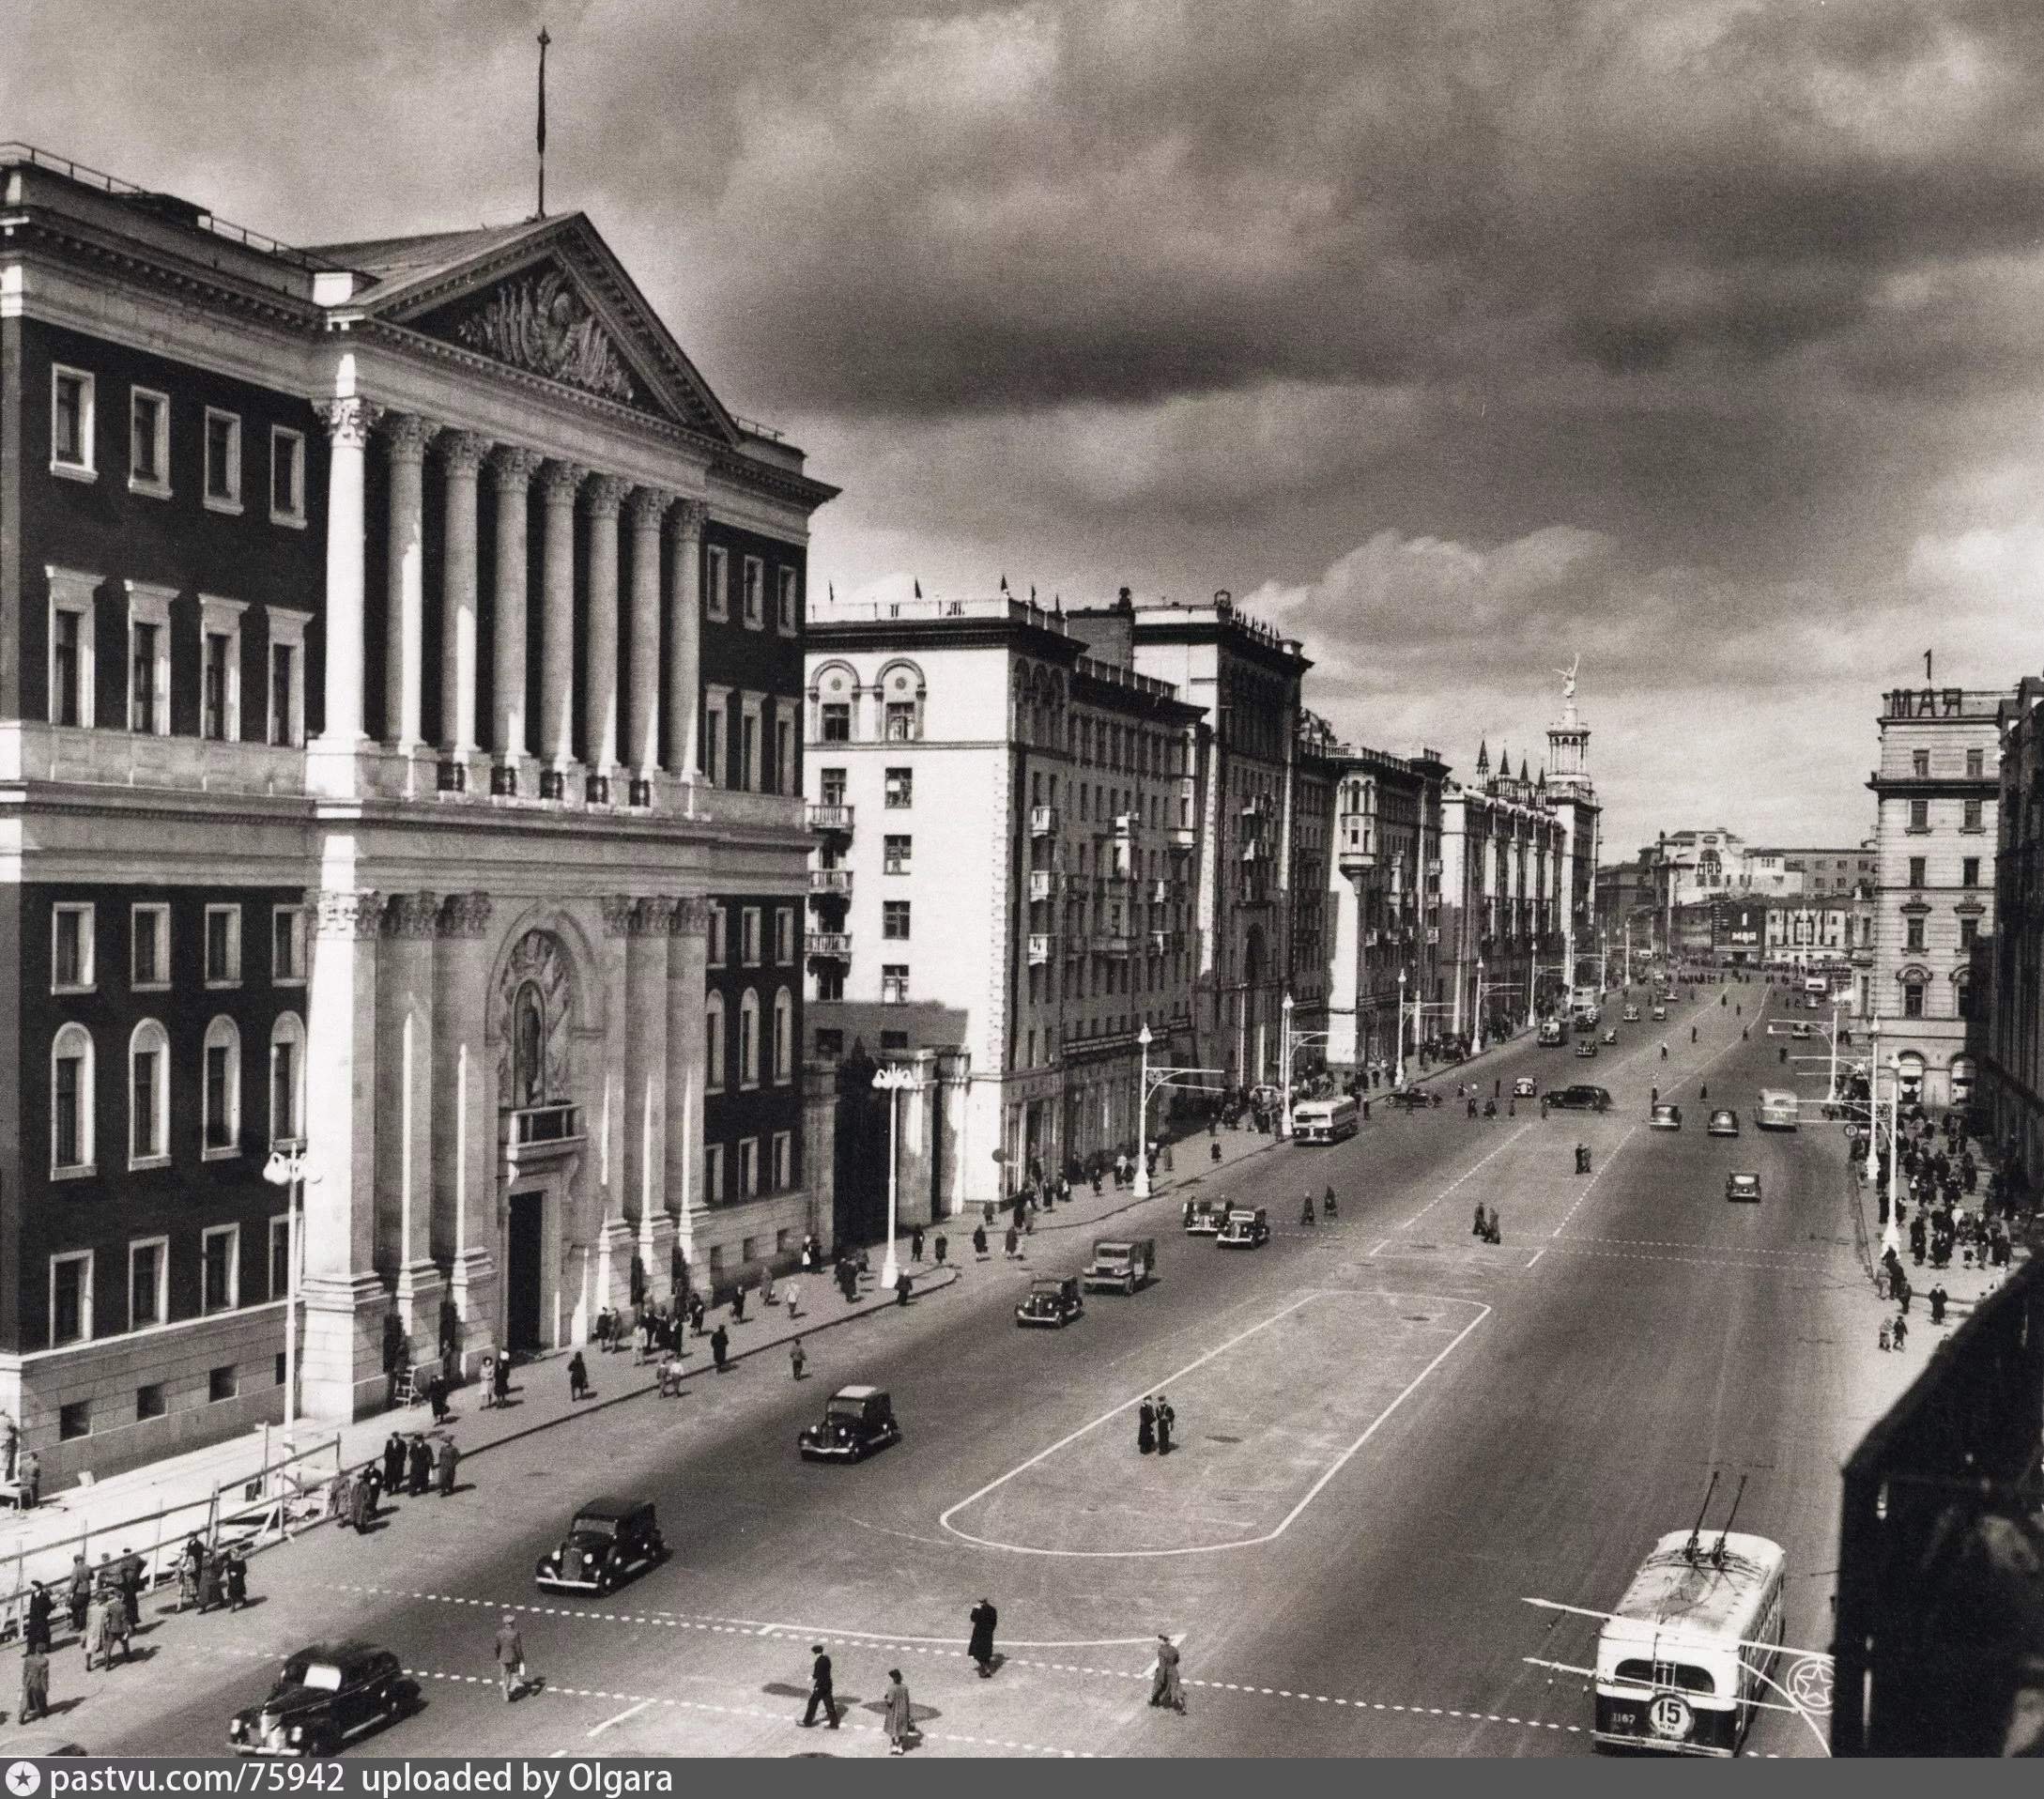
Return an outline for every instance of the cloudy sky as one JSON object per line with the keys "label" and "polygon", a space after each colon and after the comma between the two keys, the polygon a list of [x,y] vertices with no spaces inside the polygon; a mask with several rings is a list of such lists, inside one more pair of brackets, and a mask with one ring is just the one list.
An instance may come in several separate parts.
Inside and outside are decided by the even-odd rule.
{"label": "cloudy sky", "polygon": [[1774,842],[1853,841],[1870,830],[1875,697],[1936,653],[1939,681],[1999,686],[2044,663],[2044,7],[2032,0],[1139,0],[978,7],[927,0],[11,0],[0,129],[299,242],[502,221],[531,209],[532,32],[550,27],[549,200],[590,212],[730,406],[787,427],[845,495],[818,516],[811,577],[838,590],[990,592],[1000,577],[1067,599],[1234,591],[1309,642],[1309,700],[1351,739],[1396,749],[1427,741],[1467,769],[1480,737],[1538,757],[1558,688],[1549,669],[1576,653],[1612,856],[1664,829],[1719,823]]}

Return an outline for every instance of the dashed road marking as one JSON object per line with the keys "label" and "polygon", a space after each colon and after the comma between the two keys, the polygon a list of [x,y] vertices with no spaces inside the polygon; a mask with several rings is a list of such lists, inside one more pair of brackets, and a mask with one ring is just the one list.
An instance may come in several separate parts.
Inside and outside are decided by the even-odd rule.
{"label": "dashed road marking", "polygon": [[1558,1238],[1606,1173],[1638,1130],[1637,1122],[1629,1128],[1618,1145],[1592,1174],[1575,1202],[1550,1235]]}
{"label": "dashed road marking", "polygon": [[1410,1229],[1435,1206],[1449,1198],[1462,1186],[1525,1134],[1532,1127],[1529,1121],[1508,1135],[1505,1139],[1444,1189],[1402,1225],[1401,1230]]}

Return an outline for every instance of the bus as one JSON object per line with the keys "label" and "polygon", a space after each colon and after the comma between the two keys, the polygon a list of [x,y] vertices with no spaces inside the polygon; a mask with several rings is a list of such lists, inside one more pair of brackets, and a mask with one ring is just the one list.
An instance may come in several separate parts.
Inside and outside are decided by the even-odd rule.
{"label": "bus", "polygon": [[1783,1089],[1762,1089],[1760,1095],[1755,1120],[1758,1127],[1764,1130],[1799,1130],[1799,1099],[1794,1092]]}
{"label": "bus", "polygon": [[1596,1655],[1592,1739],[1595,1745],[1693,1756],[1733,1758],[1740,1748],[1783,1642],[1786,1552],[1770,1539],[1725,1530],[1707,1547],[1698,1530],[1674,1530],[1657,1541],[1601,1630]]}
{"label": "bus", "polygon": [[1332,1144],[1355,1135],[1359,1129],[1360,1107],[1354,1097],[1338,1096],[1326,1099],[1303,1100],[1295,1103],[1292,1112],[1292,1135],[1298,1143]]}

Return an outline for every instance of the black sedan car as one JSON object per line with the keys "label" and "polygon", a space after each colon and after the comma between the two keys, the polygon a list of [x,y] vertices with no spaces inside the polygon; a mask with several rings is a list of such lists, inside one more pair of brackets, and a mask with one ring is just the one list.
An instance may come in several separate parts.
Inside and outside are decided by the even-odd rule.
{"label": "black sedan car", "polygon": [[819,1422],[803,1428],[798,1437],[798,1451],[803,1460],[855,1461],[901,1440],[903,1435],[893,1414],[889,1393],[874,1387],[860,1385],[842,1388],[831,1397]]}
{"label": "black sedan car", "polygon": [[1588,1084],[1574,1084],[1549,1092],[1546,1097],[1547,1104],[1554,1109],[1589,1111],[1601,1113],[1609,1110],[1611,1098],[1607,1090],[1599,1085]]}
{"label": "black sedan car", "polygon": [[286,1660],[267,1698],[235,1715],[227,1729],[231,1746],[241,1756],[304,1757],[330,1755],[377,1726],[410,1714],[422,1704],[420,1687],[405,1674],[394,1652],[358,1640],[308,1646]]}
{"label": "black sedan car", "polygon": [[650,1500],[598,1498],[578,1508],[561,1543],[537,1561],[534,1578],[541,1589],[553,1591],[586,1591],[604,1596],[630,1576],[660,1563],[669,1553],[658,1528],[654,1504]]}

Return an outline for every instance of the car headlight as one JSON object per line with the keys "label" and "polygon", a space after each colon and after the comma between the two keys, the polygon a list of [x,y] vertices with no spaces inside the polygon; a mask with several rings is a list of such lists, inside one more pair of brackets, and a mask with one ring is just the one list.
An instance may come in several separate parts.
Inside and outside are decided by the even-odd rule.
{"label": "car headlight", "polygon": [[292,1725],[288,1732],[288,1740],[293,1743],[301,1742],[304,1733],[302,1726]]}

